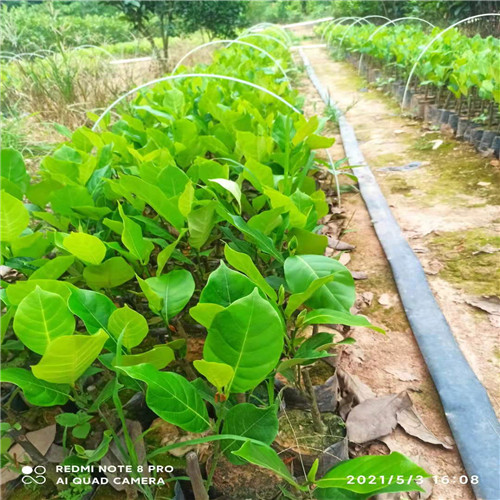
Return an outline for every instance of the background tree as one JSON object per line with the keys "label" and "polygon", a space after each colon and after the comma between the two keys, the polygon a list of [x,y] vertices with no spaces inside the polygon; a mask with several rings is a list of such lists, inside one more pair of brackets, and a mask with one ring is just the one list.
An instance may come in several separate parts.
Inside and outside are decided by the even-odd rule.
{"label": "background tree", "polygon": [[160,55],[160,51],[154,37],[160,37],[162,41],[163,53],[163,59],[168,61],[169,39],[173,36],[178,36],[191,33],[200,30],[211,39],[217,36],[224,37],[231,37],[235,35],[235,29],[245,25],[245,14],[247,7],[247,2],[210,0],[198,1],[175,1],[167,0],[157,1],[135,0],[122,0],[109,3],[120,10],[138,32],[149,41],[155,54]]}

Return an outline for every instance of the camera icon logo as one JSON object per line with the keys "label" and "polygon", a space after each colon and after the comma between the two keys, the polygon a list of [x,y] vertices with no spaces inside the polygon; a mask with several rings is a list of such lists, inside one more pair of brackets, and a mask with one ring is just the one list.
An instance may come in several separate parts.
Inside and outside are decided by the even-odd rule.
{"label": "camera icon logo", "polygon": [[31,484],[35,483],[42,486],[46,481],[46,477],[43,475],[46,473],[46,469],[44,466],[40,465],[33,467],[27,465],[23,466],[21,470],[23,475],[22,480],[23,484]]}

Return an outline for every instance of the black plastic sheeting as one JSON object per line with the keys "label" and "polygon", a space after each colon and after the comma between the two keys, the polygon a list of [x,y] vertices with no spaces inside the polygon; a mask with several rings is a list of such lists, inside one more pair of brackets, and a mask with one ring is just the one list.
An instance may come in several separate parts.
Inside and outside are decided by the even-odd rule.
{"label": "black plastic sheeting", "polygon": [[[353,170],[358,179],[360,191],[371,217],[376,232],[390,265],[407,317],[440,397],[445,413],[469,478],[474,475],[479,477],[478,483],[472,486],[477,498],[484,500],[500,500],[500,477],[499,473],[500,451],[499,441],[500,427],[486,391],[465,359],[443,314],[431,291],[425,274],[420,262],[411,249],[401,231],[373,174],[367,165],[359,146],[353,129],[321,84],[303,51],[299,50],[308,74],[324,102],[338,110],[339,124],[344,150],[351,166],[357,166]],[[459,481],[458,475],[449,481]]]}

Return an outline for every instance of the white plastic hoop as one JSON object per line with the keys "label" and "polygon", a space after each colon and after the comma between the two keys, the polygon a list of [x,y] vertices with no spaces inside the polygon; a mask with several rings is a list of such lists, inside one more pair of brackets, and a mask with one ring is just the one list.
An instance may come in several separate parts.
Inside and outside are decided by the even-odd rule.
{"label": "white plastic hoop", "polygon": [[[356,17],[346,17],[342,19],[340,19],[334,23],[334,26],[339,26],[346,21],[351,20],[357,20],[362,21],[368,24],[371,24],[370,21],[365,20],[364,18]],[[331,33],[326,35],[326,41],[327,45],[329,45],[331,40],[332,35]]]}
{"label": "white plastic hoop", "polygon": [[197,73],[193,74],[188,74],[172,75],[153,80],[132,89],[121,96],[117,99],[104,110],[95,123],[92,128],[94,132],[102,120],[116,105],[129,96],[144,88],[148,87],[155,84],[167,81],[189,78],[210,78],[226,80],[250,86],[259,90],[275,98],[287,106],[295,112],[302,115],[301,111],[300,111],[287,101],[281,97],[266,88],[248,81],[239,79],[238,78],[215,74],[210,74]]}
{"label": "white plastic hoop", "polygon": [[[375,35],[388,25],[390,24],[394,25],[398,22],[405,20],[417,20],[427,24],[434,29],[435,25],[424,19],[418,17],[410,16],[405,17],[397,18],[398,19],[391,20],[378,27],[369,37],[363,45],[363,46],[370,42]],[[358,73],[360,73],[364,53],[361,53],[361,55],[358,67]]]}
{"label": "white plastic hoop", "polygon": [[83,45],[73,48],[72,51],[77,52],[75,51],[83,50],[91,48],[93,49],[97,49],[102,52],[109,56],[110,58],[114,58],[114,55],[109,52],[101,47],[94,45],[88,44],[84,44],[86,45]]}
{"label": "white plastic hoop", "polygon": [[260,30],[268,28],[273,29],[277,29],[283,35],[284,35],[285,40],[289,43],[291,42],[289,35],[283,27],[277,24],[273,23],[266,22],[262,22],[255,25],[245,30],[244,30],[242,34],[251,33],[255,31],[256,30]]}
{"label": "white plastic hoop", "polygon": [[[337,24],[345,19],[359,19],[359,17],[351,17],[343,16],[345,17],[340,17],[336,19],[332,19],[325,27],[325,29],[321,35],[321,40],[323,40],[328,34],[327,32],[329,27],[333,25],[335,25],[336,27]],[[327,33],[327,35],[324,34]]]}
{"label": "white plastic hoop", "polygon": [[281,46],[286,50],[288,50],[288,49],[287,45],[277,38],[270,35],[265,34],[261,33],[247,33],[237,37],[235,40],[241,40],[244,38],[253,37],[257,37],[266,38],[272,40],[277,43]]}
{"label": "white plastic hoop", "polygon": [[401,109],[403,109],[411,80],[418,64],[420,60],[432,44],[448,31],[458,25],[471,20],[491,16],[495,16],[500,17],[500,13],[486,13],[468,17],[453,24],[436,35],[424,48],[419,55],[413,66],[411,70],[407,81],[405,87],[401,104]]}
{"label": "white plastic hoop", "polygon": [[176,64],[171,73],[172,75],[176,73],[177,70],[184,60],[194,53],[203,48],[209,46],[219,44],[230,43],[230,44],[234,43],[250,47],[259,51],[266,55],[270,59],[271,59],[283,75],[285,79],[289,81],[289,87],[291,88],[290,82],[286,72],[277,60],[269,53],[260,47],[250,43],[241,41],[236,39],[237,40],[218,40],[205,43],[196,47],[182,56]]}
{"label": "white plastic hoop", "polygon": [[391,20],[384,16],[374,15],[369,15],[355,21],[350,24],[344,32],[344,33],[339,45],[339,48],[342,47],[343,42],[347,34],[351,28],[363,20],[367,20],[370,18],[381,18],[385,19],[390,22]]}

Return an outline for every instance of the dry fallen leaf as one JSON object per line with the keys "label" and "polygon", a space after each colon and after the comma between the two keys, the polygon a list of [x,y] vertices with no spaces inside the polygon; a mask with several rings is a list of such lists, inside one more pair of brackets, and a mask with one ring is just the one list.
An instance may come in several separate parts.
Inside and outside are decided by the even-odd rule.
{"label": "dry fallen leaf", "polygon": [[495,296],[484,296],[480,297],[474,297],[466,298],[465,301],[468,304],[472,306],[480,309],[490,314],[495,315],[500,315],[500,298]]}
{"label": "dry fallen leaf", "polygon": [[383,437],[391,433],[397,425],[397,414],[401,411],[412,406],[411,400],[406,392],[399,393],[366,400],[351,410],[346,422],[347,435],[350,441],[357,443],[362,443]]}
{"label": "dry fallen leaf", "polygon": [[391,368],[384,368],[384,371],[396,377],[400,380],[406,382],[414,381],[419,380],[419,378],[413,374],[407,371],[403,370],[399,370]]}
{"label": "dry fallen leaf", "polygon": [[342,390],[353,395],[354,400],[359,404],[366,400],[374,398],[375,394],[370,387],[361,381],[356,375],[352,375],[338,368],[337,373],[341,386]]}
{"label": "dry fallen leaf", "polygon": [[398,424],[409,434],[425,442],[432,444],[440,445],[447,449],[452,449],[452,446],[438,439],[425,425],[418,414],[416,412],[413,406],[405,409],[398,413],[397,418]]}
{"label": "dry fallen leaf", "polygon": [[339,261],[339,262],[345,266],[350,262],[351,258],[350,254],[346,253],[344,253],[340,256]]}
{"label": "dry fallen leaf", "polygon": [[363,280],[368,279],[368,274],[362,271],[351,271],[351,276],[352,274],[353,279],[358,280]]}

